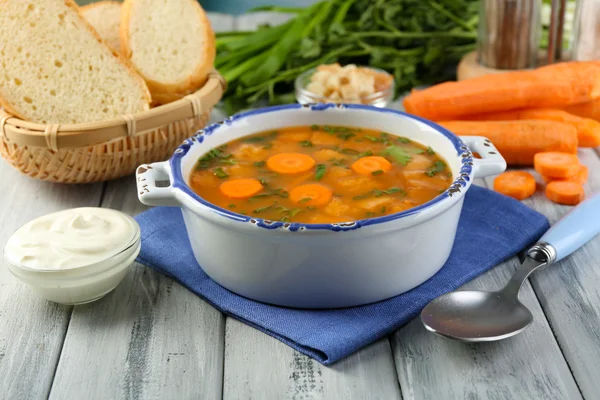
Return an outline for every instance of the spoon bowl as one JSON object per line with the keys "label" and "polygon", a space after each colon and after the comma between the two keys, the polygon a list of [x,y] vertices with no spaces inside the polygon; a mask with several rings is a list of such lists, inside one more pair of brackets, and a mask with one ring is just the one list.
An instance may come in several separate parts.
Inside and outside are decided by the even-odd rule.
{"label": "spoon bowl", "polygon": [[600,233],[600,194],[596,194],[573,209],[543,235],[539,242],[528,250],[521,265],[517,269],[504,288],[496,292],[474,291],[457,291],[446,294],[434,300],[425,307],[421,314],[421,320],[426,329],[434,333],[453,339],[468,342],[494,341],[514,336],[527,328],[533,320],[532,314],[519,300],[519,291],[529,275],[537,270],[560,261]]}
{"label": "spoon bowl", "polygon": [[455,291],[442,296],[430,303],[422,312],[421,319],[426,329],[434,333],[450,338],[467,342],[492,341],[503,339],[518,334],[528,327],[534,319],[531,313],[517,298],[507,296],[501,291],[495,292],[473,291]]}

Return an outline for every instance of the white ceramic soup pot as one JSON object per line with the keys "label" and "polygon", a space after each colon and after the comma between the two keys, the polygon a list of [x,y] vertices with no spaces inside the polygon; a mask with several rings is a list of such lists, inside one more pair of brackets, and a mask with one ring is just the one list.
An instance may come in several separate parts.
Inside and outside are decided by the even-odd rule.
{"label": "white ceramic soup pot", "polygon": [[[400,294],[418,286],[439,271],[446,261],[452,249],[465,194],[474,179],[503,172],[507,165],[489,140],[481,137],[458,137],[432,122],[398,111],[361,105],[339,105],[327,104],[307,105],[293,104],[259,109],[239,114],[201,130],[177,149],[169,161],[139,166],[136,174],[140,202],[149,205],[176,206],[181,208],[192,251],[199,265],[217,283],[233,292],[251,299],[283,306],[307,308],[327,308],[355,306],[380,301]],[[210,150],[233,140],[263,131],[310,124],[346,126],[378,130],[405,137],[432,148],[445,159],[455,179],[449,188],[431,201],[400,213],[345,223],[313,224],[275,222],[238,214],[210,203],[193,192],[189,185],[190,174],[199,158]],[[471,149],[480,155],[480,159],[473,156]]]}

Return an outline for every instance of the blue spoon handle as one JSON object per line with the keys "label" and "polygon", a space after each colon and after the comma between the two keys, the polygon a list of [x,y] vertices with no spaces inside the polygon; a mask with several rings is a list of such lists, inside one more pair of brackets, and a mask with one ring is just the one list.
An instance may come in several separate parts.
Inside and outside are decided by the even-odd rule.
{"label": "blue spoon handle", "polygon": [[556,250],[556,258],[553,262],[557,262],[569,255],[586,243],[600,232],[600,193],[597,194],[581,203],[561,219],[546,232],[539,241],[550,244]]}

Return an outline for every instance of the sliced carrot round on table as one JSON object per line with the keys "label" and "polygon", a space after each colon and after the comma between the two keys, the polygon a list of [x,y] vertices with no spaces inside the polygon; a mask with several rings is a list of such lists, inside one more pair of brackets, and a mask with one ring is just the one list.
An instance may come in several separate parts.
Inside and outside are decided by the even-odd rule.
{"label": "sliced carrot round on table", "polygon": [[364,175],[371,175],[375,172],[382,171],[381,173],[389,171],[392,167],[391,163],[386,159],[382,157],[378,156],[368,156],[357,159],[351,166],[352,170],[353,170],[357,173]]}
{"label": "sliced carrot round on table", "polygon": [[577,125],[578,133],[578,137],[579,147],[588,147],[592,148],[595,147],[600,146],[600,122],[591,119],[583,118]]}
{"label": "sliced carrot round on table", "polygon": [[263,189],[263,185],[256,179],[248,178],[242,179],[235,179],[224,182],[219,186],[220,191],[226,196],[233,198],[238,198],[238,199],[251,197],[259,192]]}
{"label": "sliced carrot round on table", "polygon": [[305,184],[292,189],[289,194],[289,198],[294,202],[308,206],[317,206],[326,204],[332,199],[332,191],[325,186],[318,184]]}
{"label": "sliced carrot round on table", "polygon": [[567,153],[555,152],[541,152],[534,155],[534,167],[537,172],[544,176],[552,178],[567,178],[576,175],[581,165],[576,155]]}
{"label": "sliced carrot round on table", "polygon": [[578,183],[582,185],[586,183],[588,179],[589,175],[589,170],[585,165],[580,165],[579,171],[573,176],[565,178],[553,178],[542,175],[543,180],[547,183],[554,181],[569,181]]}
{"label": "sliced carrot round on table", "polygon": [[535,178],[530,173],[523,171],[508,171],[499,175],[494,182],[494,190],[507,196],[520,200],[526,199],[535,193],[536,187]]}
{"label": "sliced carrot round on table", "polygon": [[551,181],[546,187],[546,195],[548,199],[556,203],[566,205],[575,205],[579,203],[584,199],[585,195],[583,186],[577,182],[565,181]]}
{"label": "sliced carrot round on table", "polygon": [[271,170],[283,174],[295,174],[305,172],[311,169],[315,164],[315,160],[307,154],[299,153],[281,153],[271,156],[267,161],[267,167]]}

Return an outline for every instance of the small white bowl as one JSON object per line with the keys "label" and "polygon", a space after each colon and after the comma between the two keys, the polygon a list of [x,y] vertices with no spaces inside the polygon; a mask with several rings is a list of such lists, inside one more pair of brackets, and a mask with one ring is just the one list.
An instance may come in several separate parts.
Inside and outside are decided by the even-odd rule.
{"label": "small white bowl", "polygon": [[59,269],[43,268],[33,268],[17,264],[7,256],[5,247],[4,255],[9,271],[18,279],[29,286],[33,291],[49,301],[67,305],[75,305],[89,303],[101,298],[117,287],[126,274],[128,268],[136,258],[140,251],[141,247],[140,229],[136,221],[128,215],[112,210],[131,220],[134,231],[133,236],[121,251],[97,262],[72,268]]}

